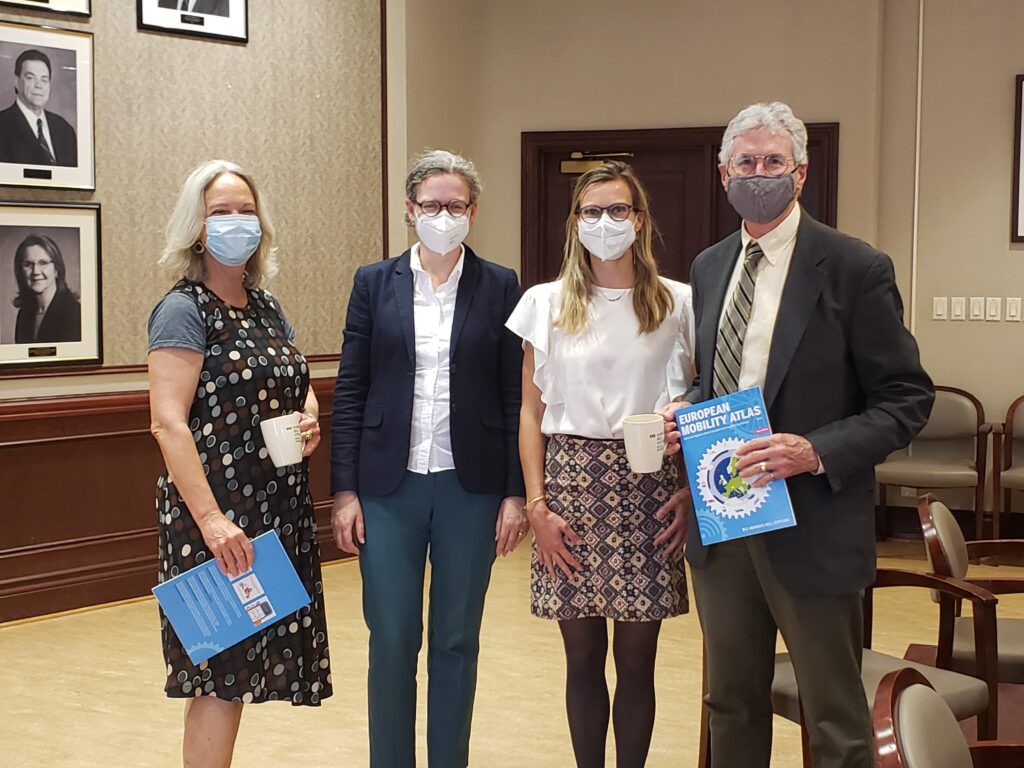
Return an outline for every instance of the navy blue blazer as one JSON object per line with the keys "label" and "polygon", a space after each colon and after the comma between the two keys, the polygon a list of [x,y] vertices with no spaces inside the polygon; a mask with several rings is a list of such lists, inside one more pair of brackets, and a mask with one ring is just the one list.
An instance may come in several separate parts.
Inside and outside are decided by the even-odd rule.
{"label": "navy blue blazer", "polygon": [[[889,257],[863,242],[819,223],[802,211],[789,271],[784,285],[770,349],[763,393],[773,431],[805,436],[814,447],[826,471],[821,475],[802,474],[786,480],[798,525],[762,535],[776,577],[791,593],[808,596],[851,594],[870,585],[875,579],[874,467],[894,451],[907,445],[928,420],[935,394],[931,380],[921,365],[917,343],[902,322],[902,304]],[[698,375],[685,397],[689,402],[710,399],[718,325],[729,281],[742,245],[739,231],[703,251],[693,263],[691,274],[697,328],[696,353]],[[691,513],[686,555],[693,568],[702,568],[708,556]]]}
{"label": "navy blue blazer", "polygon": [[[347,313],[339,371],[334,394],[331,455],[332,493],[349,490],[373,496],[389,495],[397,488],[408,465],[415,372],[415,345],[413,305],[413,278],[409,250],[399,256],[357,269]],[[466,492],[518,496],[525,493],[518,452],[522,354],[520,340],[504,325],[521,296],[515,272],[481,259],[466,246],[453,320],[450,362],[451,392],[450,417],[452,449],[458,478]]]}

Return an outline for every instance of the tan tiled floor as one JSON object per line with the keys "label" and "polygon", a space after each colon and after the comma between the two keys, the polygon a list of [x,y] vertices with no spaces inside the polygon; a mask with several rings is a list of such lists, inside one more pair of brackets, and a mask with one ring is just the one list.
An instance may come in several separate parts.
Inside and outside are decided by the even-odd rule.
{"label": "tan tiled floor", "polygon": [[[155,604],[146,600],[0,628],[0,764],[12,767],[179,766],[182,704],[163,698],[162,668]],[[484,768],[519,766],[563,768],[573,765],[562,699],[563,659],[556,625],[528,616],[528,555],[525,549],[495,566],[485,619],[471,763]],[[361,618],[358,568],[350,562],[324,568],[335,695],[317,710],[272,703],[249,707],[243,716],[235,766],[277,765],[351,767],[367,765],[365,697],[366,631]],[[658,713],[649,767],[654,768],[696,765],[701,636],[695,613],[666,623],[662,634],[658,670]],[[924,592],[914,590],[883,590],[876,599],[876,649],[901,655],[909,642],[934,642],[936,610]],[[799,732],[795,726],[777,718],[775,767],[799,767]],[[920,543],[887,544],[885,566],[923,568]],[[1024,617],[1024,598],[1001,602],[1001,615]],[[425,674],[421,674],[421,714],[425,707]],[[1000,574],[1024,574],[1024,569],[1002,569]],[[420,715],[420,743],[425,740]]]}

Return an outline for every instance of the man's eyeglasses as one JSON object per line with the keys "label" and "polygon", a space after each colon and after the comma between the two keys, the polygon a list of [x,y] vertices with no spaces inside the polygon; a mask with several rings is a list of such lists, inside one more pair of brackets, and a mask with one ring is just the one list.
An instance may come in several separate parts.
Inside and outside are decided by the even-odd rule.
{"label": "man's eyeglasses", "polygon": [[464,216],[468,211],[470,204],[464,201],[456,199],[445,203],[441,203],[431,200],[420,201],[415,203],[424,215],[431,218],[436,217],[440,213],[442,209],[447,211],[451,216],[456,218]]}
{"label": "man's eyeglasses", "polygon": [[639,210],[632,206],[622,203],[617,203],[612,205],[604,207],[593,205],[585,206],[577,209],[577,213],[585,222],[592,223],[599,221],[603,213],[607,212],[610,218],[615,221],[622,221],[626,220],[631,212]]}
{"label": "man's eyeglasses", "polygon": [[755,175],[760,161],[764,171],[764,175],[773,176],[780,176],[788,170],[792,158],[777,154],[759,155],[740,154],[733,157],[731,163],[737,175],[742,176],[748,176]]}

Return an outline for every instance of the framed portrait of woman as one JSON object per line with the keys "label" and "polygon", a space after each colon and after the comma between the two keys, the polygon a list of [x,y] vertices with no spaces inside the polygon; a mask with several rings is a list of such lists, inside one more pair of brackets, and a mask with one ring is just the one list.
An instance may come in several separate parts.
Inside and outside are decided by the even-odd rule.
{"label": "framed portrait of woman", "polygon": [[248,0],[137,0],[137,27],[141,29],[225,40],[242,43],[248,43]]}
{"label": "framed portrait of woman", "polygon": [[2,21],[0,25],[0,185],[95,190],[93,100],[93,35],[87,32]]}
{"label": "framed portrait of woman", "polygon": [[100,236],[100,205],[95,204],[0,202],[0,372],[42,366],[99,365],[102,359]]}
{"label": "framed portrait of woman", "polygon": [[0,0],[0,5],[11,6],[72,15],[91,16],[91,6],[92,0]]}

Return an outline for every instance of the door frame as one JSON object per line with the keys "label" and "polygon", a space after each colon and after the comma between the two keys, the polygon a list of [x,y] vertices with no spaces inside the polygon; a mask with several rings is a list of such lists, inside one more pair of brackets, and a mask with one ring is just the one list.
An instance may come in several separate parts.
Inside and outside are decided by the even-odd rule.
{"label": "door frame", "polygon": [[[703,147],[709,167],[715,169],[708,177],[708,204],[702,224],[709,237],[713,223],[717,218],[717,188],[720,183],[716,157],[725,128],[721,127],[521,132],[521,282],[525,288],[541,281],[543,260],[540,252],[541,228],[536,225],[545,209],[544,188],[542,181],[542,161],[545,153],[560,152],[606,153],[636,151],[653,151],[684,147]],[[821,175],[823,198],[820,202],[821,222],[835,228],[837,217],[839,123],[835,122],[806,124],[809,145],[819,145],[825,159],[823,168],[820,164],[815,168]]]}

